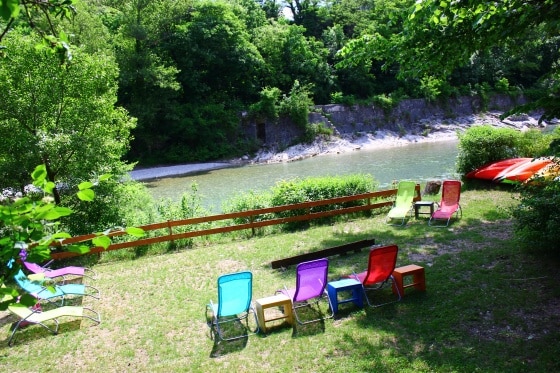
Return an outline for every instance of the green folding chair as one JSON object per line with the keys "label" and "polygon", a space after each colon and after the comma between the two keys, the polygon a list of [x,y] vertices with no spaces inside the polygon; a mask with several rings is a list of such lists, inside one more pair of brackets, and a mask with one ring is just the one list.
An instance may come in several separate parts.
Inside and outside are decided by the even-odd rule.
{"label": "green folding chair", "polygon": [[[18,317],[19,319],[15,325],[8,341],[8,345],[11,346],[16,332],[20,327],[30,324],[38,324],[45,328],[54,334],[58,334],[59,324],[58,319],[62,317],[76,317],[87,318],[98,324],[101,322],[99,313],[89,308],[80,306],[65,306],[52,309],[47,311],[43,311],[39,308],[30,308],[18,303],[16,303],[9,306],[8,309],[11,313]],[[49,326],[45,323],[52,320],[55,323],[54,327]],[[84,311],[88,311],[96,316],[86,315]]]}
{"label": "green folding chair", "polygon": [[394,220],[401,220],[401,224],[394,224],[397,225],[404,225],[406,219],[408,215],[412,213],[413,207],[413,202],[415,191],[416,183],[413,181],[400,181],[398,185],[396,199],[391,209],[388,214],[387,219],[387,223],[392,225]]}

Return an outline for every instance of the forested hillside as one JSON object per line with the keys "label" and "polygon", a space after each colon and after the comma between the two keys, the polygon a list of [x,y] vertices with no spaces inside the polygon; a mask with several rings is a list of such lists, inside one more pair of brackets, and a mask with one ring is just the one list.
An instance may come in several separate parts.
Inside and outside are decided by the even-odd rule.
{"label": "forested hillside", "polygon": [[[458,2],[401,0],[344,0],[334,1],[292,0],[288,2],[273,0],[176,0],[85,0],[65,9],[67,17],[38,18],[40,14],[30,16],[32,23],[19,16],[13,23],[4,11],[16,0],[2,0],[4,19],[0,24],[3,35],[3,56],[10,59],[21,52],[17,40],[28,37],[30,24],[47,27],[51,22],[58,26],[54,39],[64,41],[62,49],[77,57],[68,64],[83,60],[81,56],[101,56],[118,67],[116,105],[124,108],[138,121],[130,133],[130,149],[124,153],[127,160],[145,165],[204,161],[238,155],[256,149],[259,144],[242,136],[240,129],[241,117],[273,120],[279,115],[286,115],[305,126],[310,104],[344,103],[349,104],[364,102],[389,107],[404,98],[422,98],[440,100],[460,95],[487,95],[493,91],[515,95],[522,92],[534,101],[556,91],[555,71],[559,56],[558,7],[551,1],[504,1],[499,7],[479,0]],[[14,103],[3,103],[0,121],[5,121]],[[8,82],[0,80],[0,89],[6,93]],[[101,74],[94,79],[112,80],[112,76]],[[43,76],[46,86],[51,86],[50,77]],[[498,29],[496,37],[485,36]],[[28,69],[21,61],[18,69]]]}

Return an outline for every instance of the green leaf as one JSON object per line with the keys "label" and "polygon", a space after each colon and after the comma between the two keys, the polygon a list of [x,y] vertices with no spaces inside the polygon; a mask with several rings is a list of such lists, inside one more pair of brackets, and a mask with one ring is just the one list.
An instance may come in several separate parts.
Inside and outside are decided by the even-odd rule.
{"label": "green leaf", "polygon": [[31,175],[33,180],[33,184],[37,186],[41,186],[43,184],[47,176],[46,167],[43,163],[43,165],[40,165],[35,168]]}
{"label": "green leaf", "polygon": [[19,2],[18,0],[0,0],[1,1],[0,6],[0,15],[5,21],[9,21],[11,17],[12,18],[17,18],[19,14],[20,9]]}
{"label": "green leaf", "polygon": [[54,205],[50,205],[48,209],[44,209],[44,211],[40,211],[34,216],[38,219],[49,220],[55,220],[61,217],[70,215],[72,214],[72,210],[68,208],[58,206],[54,207]]}
{"label": "green leaf", "polygon": [[89,189],[93,187],[94,185],[93,183],[89,181],[84,181],[86,182],[83,182],[78,185],[78,189],[80,190]]}
{"label": "green leaf", "polygon": [[58,36],[61,41],[68,42],[68,38],[67,34],[63,31],[60,31],[59,36]]}
{"label": "green leaf", "polygon": [[89,189],[84,189],[86,190],[81,190],[77,193],[77,197],[81,200],[90,202],[94,200],[95,194],[93,190]]}
{"label": "green leaf", "polygon": [[105,181],[109,180],[112,176],[112,174],[104,174],[100,176],[99,176],[98,180],[101,181]]}
{"label": "green leaf", "polygon": [[67,248],[68,251],[80,254],[85,254],[89,252],[90,250],[90,248],[86,245],[69,245]]}
{"label": "green leaf", "polygon": [[96,238],[92,239],[92,243],[96,246],[99,246],[105,248],[103,249],[107,249],[110,245],[111,244],[111,240],[109,237],[102,235],[103,236],[94,237]]}
{"label": "green leaf", "polygon": [[37,300],[37,299],[29,294],[22,294],[20,298],[19,303],[24,306],[29,307],[30,307],[36,304]]}
{"label": "green leaf", "polygon": [[72,237],[69,233],[65,232],[59,232],[55,233],[50,237],[54,240],[70,238]]}
{"label": "green leaf", "polygon": [[145,235],[145,231],[143,229],[135,227],[129,227],[125,229],[125,230],[127,234],[137,237],[141,237]]}
{"label": "green leaf", "polygon": [[50,181],[46,183],[42,187],[44,191],[50,194],[52,194],[55,187],[55,183]]}

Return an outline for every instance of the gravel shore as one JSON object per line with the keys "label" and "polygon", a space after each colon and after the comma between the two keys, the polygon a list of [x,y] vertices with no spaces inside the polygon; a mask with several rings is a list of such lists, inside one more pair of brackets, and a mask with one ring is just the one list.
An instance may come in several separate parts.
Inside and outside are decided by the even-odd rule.
{"label": "gravel shore", "polygon": [[380,130],[373,133],[357,133],[340,137],[332,136],[327,139],[319,139],[310,144],[299,144],[280,151],[273,148],[262,149],[252,158],[248,156],[223,162],[201,163],[178,165],[134,170],[130,172],[131,178],[138,181],[185,175],[213,170],[245,164],[258,164],[290,162],[325,154],[338,154],[352,151],[404,146],[414,143],[425,142],[448,141],[458,140],[457,133],[462,132],[473,126],[482,125],[490,125],[496,127],[511,128],[523,131],[538,126],[539,114],[519,116],[502,120],[499,117],[501,113],[491,112],[484,114],[458,118],[451,120],[442,121],[437,119],[428,119],[422,122],[423,127],[431,129],[423,134],[410,133],[403,135],[390,131]]}

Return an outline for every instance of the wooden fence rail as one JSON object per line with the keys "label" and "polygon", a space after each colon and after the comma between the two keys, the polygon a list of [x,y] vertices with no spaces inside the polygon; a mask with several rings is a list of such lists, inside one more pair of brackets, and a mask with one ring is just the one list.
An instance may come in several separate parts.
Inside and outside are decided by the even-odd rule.
{"label": "wooden fence rail", "polygon": [[[372,200],[383,199],[396,195],[397,189],[386,190],[336,198],[246,211],[163,222],[139,226],[146,232],[165,229],[167,233],[156,237],[142,238],[133,241],[113,243],[106,249],[99,247],[92,248],[87,254],[93,254],[113,250],[143,246],[163,242],[229,232],[248,229],[254,229],[267,226],[283,224],[290,222],[310,220],[371,210],[393,205],[393,200],[388,200],[372,203]],[[204,223],[218,221],[233,220],[239,218],[249,219],[247,223],[235,224],[224,226],[178,233],[173,233],[173,227],[192,226]],[[314,208],[330,205],[341,205],[366,200],[366,204],[349,207],[341,207],[333,210],[313,212]],[[62,241],[59,246],[92,240],[97,235],[89,234],[69,238]],[[303,210],[307,212],[294,216],[268,219],[264,218],[268,214],[285,212],[292,210]],[[51,254],[51,259],[60,259],[82,255],[78,253],[66,251],[56,251]],[[108,233],[109,238],[126,235],[124,231],[119,230]],[[417,183],[415,201],[420,200],[420,185]]]}

